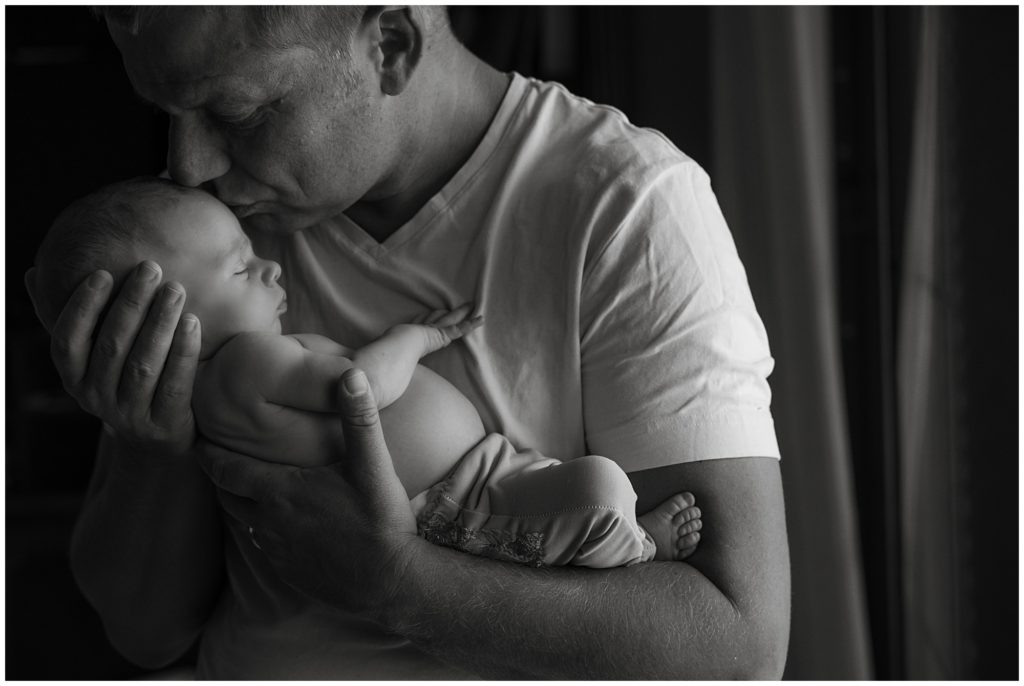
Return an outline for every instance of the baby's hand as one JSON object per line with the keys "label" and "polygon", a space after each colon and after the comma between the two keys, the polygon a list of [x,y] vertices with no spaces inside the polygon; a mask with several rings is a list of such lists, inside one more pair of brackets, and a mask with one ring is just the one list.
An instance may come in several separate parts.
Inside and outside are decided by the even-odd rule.
{"label": "baby's hand", "polygon": [[467,303],[454,310],[436,310],[418,319],[417,324],[421,325],[426,341],[426,355],[445,347],[455,340],[464,336],[481,325],[483,320],[483,315],[469,316],[474,307],[474,303]]}

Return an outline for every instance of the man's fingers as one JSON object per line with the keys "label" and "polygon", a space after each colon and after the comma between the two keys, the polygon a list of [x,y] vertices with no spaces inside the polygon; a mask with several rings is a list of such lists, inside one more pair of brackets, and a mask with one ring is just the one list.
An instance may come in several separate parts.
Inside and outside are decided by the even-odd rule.
{"label": "man's fingers", "polygon": [[146,261],[139,265],[127,280],[116,298],[103,322],[93,346],[85,381],[107,402],[115,402],[123,367],[129,351],[133,345],[160,281],[160,269],[154,262]]}
{"label": "man's fingers", "polygon": [[257,502],[266,502],[270,497],[272,492],[269,487],[274,478],[280,478],[281,472],[295,470],[291,466],[267,462],[221,448],[202,441],[197,457],[200,465],[216,486],[226,492]]}
{"label": "man's fingers", "polygon": [[163,287],[155,298],[142,327],[127,357],[121,377],[118,399],[122,406],[144,408],[149,408],[162,374],[185,300],[184,289],[178,284],[171,283]]}
{"label": "man's fingers", "polygon": [[193,385],[201,347],[201,330],[199,321],[194,315],[188,314],[181,318],[174,333],[173,339],[164,364],[158,387],[152,399],[151,416],[155,423],[163,425],[190,411]]}
{"label": "man's fingers", "polygon": [[259,523],[259,512],[258,507],[255,501],[246,497],[238,496],[224,490],[219,490],[217,494],[220,503],[225,512],[245,526],[251,526],[256,527]]}
{"label": "man's fingers", "polygon": [[101,313],[110,295],[113,280],[109,272],[99,271],[89,276],[72,294],[56,321],[51,334],[51,356],[65,387],[70,390],[78,386],[86,374],[88,368],[91,351],[91,339]]}
{"label": "man's fingers", "polygon": [[359,369],[351,368],[342,375],[338,390],[347,457],[341,463],[344,476],[356,489],[368,494],[379,493],[382,488],[391,489],[396,482],[401,489],[394,471],[392,460],[384,439],[377,406],[365,374]]}

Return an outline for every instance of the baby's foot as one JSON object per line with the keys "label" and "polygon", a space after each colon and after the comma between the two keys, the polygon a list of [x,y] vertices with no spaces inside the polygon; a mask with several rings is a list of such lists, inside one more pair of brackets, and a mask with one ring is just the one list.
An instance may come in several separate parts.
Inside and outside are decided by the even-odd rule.
{"label": "baby's foot", "polygon": [[670,497],[654,509],[638,517],[638,521],[650,535],[656,544],[655,560],[683,560],[694,552],[700,539],[700,530],[702,526],[700,509],[695,505],[695,498],[690,492],[684,492]]}

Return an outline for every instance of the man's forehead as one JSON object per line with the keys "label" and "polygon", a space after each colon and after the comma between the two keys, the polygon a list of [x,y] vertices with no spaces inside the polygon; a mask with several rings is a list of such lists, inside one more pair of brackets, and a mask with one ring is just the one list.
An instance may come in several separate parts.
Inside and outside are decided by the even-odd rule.
{"label": "man's forehead", "polygon": [[111,35],[120,50],[129,79],[140,95],[159,104],[185,108],[199,105],[212,95],[221,95],[210,91],[228,91],[240,96],[252,95],[259,77],[268,71],[265,63],[273,60],[272,56],[252,48],[248,40],[243,16],[237,12],[203,11],[197,8],[183,8],[165,12],[134,34],[126,29],[110,26]]}

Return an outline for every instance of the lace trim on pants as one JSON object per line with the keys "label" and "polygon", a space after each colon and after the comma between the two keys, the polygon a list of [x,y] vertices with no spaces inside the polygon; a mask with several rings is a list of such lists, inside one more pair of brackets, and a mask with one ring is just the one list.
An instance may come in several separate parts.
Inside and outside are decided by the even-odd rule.
{"label": "lace trim on pants", "polygon": [[476,555],[538,567],[543,566],[544,550],[544,534],[540,532],[530,532],[517,535],[505,530],[473,529],[461,526],[456,522],[448,520],[436,512],[418,520],[418,533],[431,543],[448,547]]}
{"label": "lace trim on pants", "polygon": [[[429,542],[475,555],[542,568],[545,554],[545,537],[543,532],[529,532],[517,534],[501,529],[475,529],[466,527],[441,514],[450,482],[450,478],[431,487],[427,504],[417,518],[418,533]],[[451,500],[450,505],[456,504]]]}

